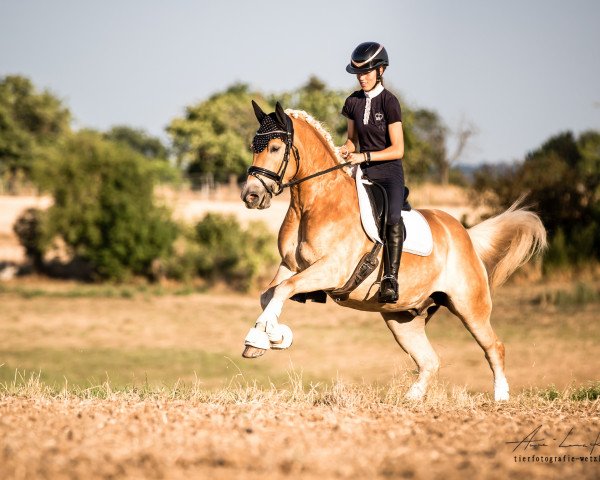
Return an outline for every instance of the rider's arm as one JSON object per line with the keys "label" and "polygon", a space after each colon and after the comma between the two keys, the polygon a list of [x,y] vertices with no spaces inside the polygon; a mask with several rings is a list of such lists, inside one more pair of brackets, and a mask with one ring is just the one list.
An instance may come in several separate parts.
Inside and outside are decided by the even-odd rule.
{"label": "rider's arm", "polygon": [[404,154],[404,139],[403,135],[402,122],[396,122],[388,125],[388,129],[391,145],[383,150],[370,152],[371,161],[379,161],[399,159],[403,158]]}
{"label": "rider's arm", "polygon": [[[340,147],[340,151],[341,150],[345,149],[348,153],[352,153],[356,151],[356,146],[358,142],[357,135],[355,127],[354,120],[347,119],[347,139],[345,143]],[[343,150],[341,154],[344,154]]]}

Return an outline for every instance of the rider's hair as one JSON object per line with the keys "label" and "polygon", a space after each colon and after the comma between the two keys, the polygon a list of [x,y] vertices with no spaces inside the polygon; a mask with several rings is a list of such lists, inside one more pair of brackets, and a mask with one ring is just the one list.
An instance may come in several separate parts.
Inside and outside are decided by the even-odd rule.
{"label": "rider's hair", "polygon": [[384,85],[383,72],[384,74],[386,67],[387,66],[380,66],[376,68],[377,72],[377,82],[380,82],[383,87]]}

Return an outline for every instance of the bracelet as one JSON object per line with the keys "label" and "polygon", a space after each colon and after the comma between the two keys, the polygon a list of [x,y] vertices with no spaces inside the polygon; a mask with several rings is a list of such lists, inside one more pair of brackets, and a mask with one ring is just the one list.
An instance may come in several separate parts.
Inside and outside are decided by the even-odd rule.
{"label": "bracelet", "polygon": [[369,164],[371,161],[371,157],[370,152],[366,152],[366,160]]}
{"label": "bracelet", "polygon": [[365,153],[363,152],[364,161],[366,162],[368,161],[367,158],[367,153]]}

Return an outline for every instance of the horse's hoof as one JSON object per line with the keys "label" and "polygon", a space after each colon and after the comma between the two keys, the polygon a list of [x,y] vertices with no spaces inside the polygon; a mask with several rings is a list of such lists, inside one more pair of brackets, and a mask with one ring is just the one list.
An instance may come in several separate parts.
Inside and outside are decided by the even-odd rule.
{"label": "horse's hoof", "polygon": [[287,349],[292,345],[293,341],[293,334],[291,330],[288,326],[283,324],[279,324],[277,332],[282,337],[276,341],[270,340],[271,349],[280,350]]}
{"label": "horse's hoof", "polygon": [[246,346],[242,354],[243,358],[257,358],[265,354],[266,350],[264,349],[251,346]]}
{"label": "horse's hoof", "polygon": [[424,398],[425,394],[425,390],[422,386],[417,384],[413,384],[404,396],[405,400],[413,402],[414,401],[420,401]]}

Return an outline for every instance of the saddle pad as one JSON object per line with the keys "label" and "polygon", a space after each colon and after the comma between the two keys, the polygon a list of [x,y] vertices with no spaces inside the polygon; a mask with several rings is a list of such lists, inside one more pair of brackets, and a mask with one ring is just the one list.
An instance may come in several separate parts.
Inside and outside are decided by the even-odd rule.
{"label": "saddle pad", "polygon": [[[432,253],[433,245],[433,240],[431,230],[427,221],[421,213],[414,209],[409,211],[402,211],[402,216],[406,230],[406,236],[403,246],[403,251],[422,256],[427,256]],[[368,237],[375,243],[383,243],[380,238],[376,222],[373,216],[373,210],[370,203],[370,199],[367,193],[364,185],[370,183],[367,179],[363,178],[362,171],[357,165],[354,175],[356,182],[361,218],[363,228]]]}

